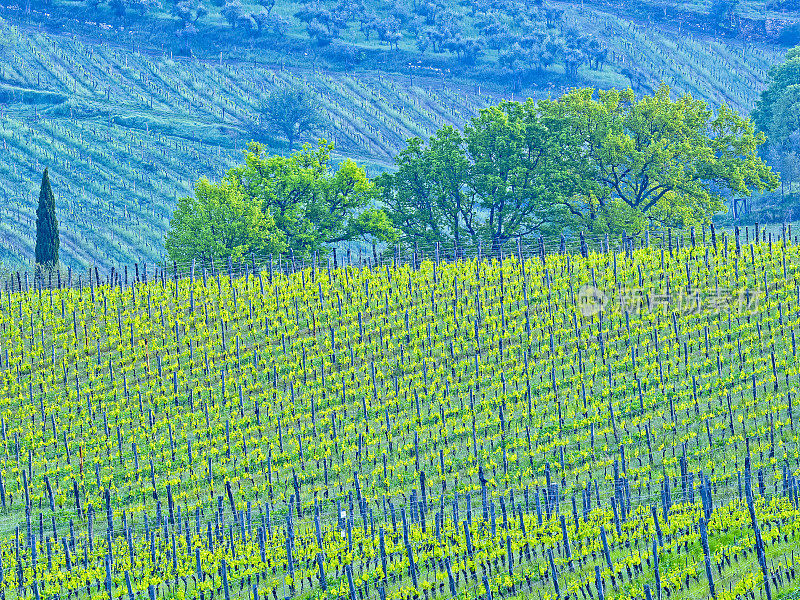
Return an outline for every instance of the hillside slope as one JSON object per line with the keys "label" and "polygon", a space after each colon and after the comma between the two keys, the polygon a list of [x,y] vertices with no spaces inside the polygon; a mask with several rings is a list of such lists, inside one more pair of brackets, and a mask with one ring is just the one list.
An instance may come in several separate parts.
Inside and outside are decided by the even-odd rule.
{"label": "hillside slope", "polygon": [[[150,269],[143,281],[87,282],[68,290],[16,292],[0,296],[0,476],[0,590],[9,598],[187,598],[388,600],[483,599],[487,588],[499,599],[738,599],[793,597],[799,588],[796,553],[800,532],[797,344],[800,246],[776,237],[755,245],[744,233],[739,250],[731,236],[695,243],[677,235],[627,253],[555,254],[519,260],[512,245],[504,259],[333,269],[323,264],[292,273],[276,261],[242,277],[202,270],[178,281]],[[599,305],[585,301],[601,294],[609,301]]]}
{"label": "hillside slope", "polygon": [[440,58],[401,62],[416,55],[410,50],[389,55],[387,72],[361,67],[314,66],[317,58],[291,55],[290,66],[267,62],[274,52],[243,49],[221,59],[178,58],[169,50],[115,45],[108,31],[97,39],[56,34],[13,25],[15,12],[7,8],[0,23],[0,137],[4,159],[0,163],[0,260],[9,268],[31,259],[33,246],[35,205],[42,168],[50,167],[61,225],[63,263],[76,267],[162,260],[163,236],[176,199],[191,192],[193,182],[200,177],[219,178],[227,167],[239,161],[247,142],[255,137],[280,153],[286,146],[258,128],[258,108],[263,97],[280,85],[303,84],[314,92],[325,124],[319,134],[335,142],[338,152],[366,164],[372,172],[391,167],[391,160],[409,136],[427,136],[444,124],[461,125],[478,110],[502,98],[557,94],[570,85],[628,86],[644,94],[663,80],[715,105],[725,101],[745,113],[751,109],[768,67],[782,55],[776,46],[730,40],[714,41],[614,15],[601,7],[562,5],[565,26],[591,32],[609,48],[609,62],[602,71],[581,67],[577,79],[565,76],[562,66],[553,65],[544,76],[516,93],[487,75],[487,64],[449,69]]}

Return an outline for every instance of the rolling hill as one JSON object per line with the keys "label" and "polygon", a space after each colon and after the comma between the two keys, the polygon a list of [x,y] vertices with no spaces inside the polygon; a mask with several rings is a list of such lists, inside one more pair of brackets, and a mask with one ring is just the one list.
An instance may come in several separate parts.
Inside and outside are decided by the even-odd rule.
{"label": "rolling hill", "polygon": [[[163,237],[176,199],[191,192],[194,181],[201,177],[219,178],[226,168],[238,162],[247,143],[254,137],[277,152],[287,151],[284,143],[259,127],[259,102],[276,87],[303,85],[313,92],[324,123],[317,134],[335,142],[339,156],[351,156],[375,173],[388,167],[409,136],[427,136],[443,124],[461,125],[481,108],[506,97],[554,95],[571,86],[630,86],[644,94],[662,81],[716,105],[725,102],[744,112],[751,110],[768,70],[784,53],[772,40],[713,36],[691,27],[647,20],[648,13],[620,10],[608,5],[555,3],[566,36],[581,31],[609,50],[603,69],[578,68],[577,75],[568,75],[562,64],[553,64],[516,91],[497,73],[497,53],[489,49],[473,66],[446,55],[418,52],[406,33],[394,51],[350,26],[330,49],[314,49],[292,16],[295,4],[277,5],[291,27],[280,43],[246,41],[228,32],[218,13],[212,11],[193,56],[178,56],[179,45],[167,41],[171,17],[157,13],[149,24],[165,38],[144,37],[143,29],[88,21],[76,2],[56,2],[47,7],[50,13],[11,6],[0,8],[0,131],[3,156],[0,166],[0,260],[9,269],[31,260],[35,227],[34,211],[42,169],[50,167],[62,232],[62,262],[73,267],[162,261]],[[464,31],[474,28],[475,17],[462,5],[453,6],[465,18]]]}

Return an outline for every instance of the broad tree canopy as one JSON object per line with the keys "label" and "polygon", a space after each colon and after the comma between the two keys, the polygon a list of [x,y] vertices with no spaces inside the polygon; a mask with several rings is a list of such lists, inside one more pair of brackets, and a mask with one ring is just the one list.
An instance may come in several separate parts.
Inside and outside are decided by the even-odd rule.
{"label": "broad tree canopy", "polygon": [[316,147],[308,144],[290,156],[269,155],[263,146],[251,144],[245,156],[245,164],[231,170],[228,175],[240,184],[249,201],[271,216],[284,237],[288,249],[299,255],[310,255],[341,242],[352,241],[373,241],[392,242],[398,234],[384,212],[373,207],[378,194],[375,185],[354,161],[347,159],[335,167],[330,159],[333,145],[321,139]]}
{"label": "broad tree canopy", "polygon": [[226,259],[230,256],[237,257],[290,251],[299,256],[309,256],[316,252],[325,252],[338,243],[347,241],[394,242],[398,234],[385,212],[374,207],[377,194],[375,185],[355,162],[346,159],[335,167],[331,162],[332,145],[322,139],[316,148],[308,144],[290,156],[269,155],[263,146],[252,142],[245,154],[245,163],[229,170],[221,183],[215,185],[204,179],[197,183],[194,197],[181,199],[173,216],[165,243],[172,260],[185,260],[202,256]]}
{"label": "broad tree canopy", "polygon": [[758,147],[764,143],[764,136],[756,133],[753,123],[722,104],[715,115],[706,103],[687,94],[672,101],[668,86],[662,85],[654,94],[636,100],[632,91],[579,89],[570,92],[557,101],[539,103],[542,109],[565,121],[575,169],[581,170],[573,195],[563,200],[571,213],[591,227],[598,225],[603,229],[634,224],[645,219],[667,226],[686,227],[708,220],[724,208],[725,193],[748,195],[754,190],[773,189],[778,183],[777,177],[758,155]]}
{"label": "broad tree canopy", "polygon": [[248,199],[238,181],[226,176],[220,183],[215,184],[204,178],[195,183],[195,196],[180,199],[171,219],[165,242],[165,246],[171,260],[183,263],[196,259],[215,260],[218,264],[229,258],[238,259],[284,251],[286,240],[269,213],[261,210],[259,206]]}
{"label": "broad tree canopy", "polygon": [[519,235],[556,233],[563,230],[640,231],[650,224],[681,228],[707,221],[722,209],[727,194],[748,195],[754,190],[775,189],[779,179],[757,154],[765,136],[756,132],[752,122],[723,105],[715,113],[704,102],[685,95],[672,100],[668,86],[662,86],[652,95],[636,99],[632,90],[575,89],[556,100],[506,102],[483,110],[465,126],[463,133],[446,126],[426,142],[414,137],[396,159],[397,171],[379,178],[383,200],[396,226],[415,239],[459,244],[462,238],[497,246]]}

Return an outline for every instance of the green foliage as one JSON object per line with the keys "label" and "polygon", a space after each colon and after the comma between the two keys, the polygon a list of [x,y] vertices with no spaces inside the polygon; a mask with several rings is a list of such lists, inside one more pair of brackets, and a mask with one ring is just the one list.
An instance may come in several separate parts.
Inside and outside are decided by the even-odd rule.
{"label": "green foliage", "polygon": [[346,27],[346,15],[340,6],[332,10],[316,2],[305,5],[294,16],[306,26],[306,31],[310,39],[318,46],[326,46],[332,43],[333,40],[339,37],[342,29]]}
{"label": "green foliage", "polygon": [[800,120],[797,116],[800,112],[800,93],[797,89],[800,85],[800,45],[788,51],[784,62],[770,69],[766,88],[762,92],[756,104],[756,108],[753,112],[753,120],[758,128],[767,135],[768,146],[784,146],[790,139],[792,134],[800,131]]}
{"label": "green foliage", "polygon": [[177,0],[173,6],[173,13],[184,27],[188,25],[196,26],[199,21],[208,14],[208,7],[200,0]]}
{"label": "green foliage", "polygon": [[221,15],[231,27],[243,32],[248,36],[254,36],[263,35],[270,32],[278,36],[285,34],[286,23],[281,17],[270,15],[272,6],[268,3],[264,6],[253,11],[249,10],[238,0],[229,0],[220,10]]}
{"label": "green foliage", "polygon": [[739,0],[712,0],[709,12],[709,18],[713,26],[721,31],[732,32],[736,32],[738,29],[737,9],[740,3]]}
{"label": "green foliage", "polygon": [[245,18],[246,14],[244,8],[239,0],[232,0],[227,2],[219,12],[232,27],[236,27],[239,23],[241,19]]}
{"label": "green foliage", "polygon": [[38,207],[36,213],[36,233],[35,260],[36,264],[46,268],[53,268],[57,266],[59,261],[59,243],[58,220],[55,213],[55,201],[49,178],[48,169],[45,169],[42,180]]}
{"label": "green foliage", "polygon": [[800,86],[800,45],[788,51],[783,62],[772,67],[769,71],[767,83],[756,103],[753,118],[756,125],[766,136],[766,143],[762,151],[766,161],[780,172],[782,182],[780,194],[765,194],[756,199],[750,208],[750,218],[763,218],[768,216],[780,219],[792,214],[796,206],[793,200],[796,196],[792,184],[800,179]]}
{"label": "green foliage", "polygon": [[669,88],[662,85],[654,95],[636,99],[632,91],[576,89],[557,100],[506,102],[483,110],[465,126],[463,137],[450,128],[443,129],[424,146],[420,139],[412,139],[397,159],[398,171],[379,180],[385,202],[396,224],[412,237],[432,242],[456,240],[462,229],[473,239],[489,240],[495,248],[514,237],[534,233],[553,233],[562,229],[589,229],[596,232],[641,231],[650,223],[671,227],[686,227],[707,221],[722,209],[725,193],[748,195],[754,190],[775,189],[779,179],[756,153],[765,137],[756,133],[752,122],[741,117],[723,104],[715,115],[704,102],[685,95],[672,101]]}
{"label": "green foliage", "polygon": [[251,256],[283,251],[285,247],[283,236],[277,228],[270,214],[262,211],[259,206],[246,197],[238,181],[227,176],[220,183],[215,184],[204,178],[197,182],[194,196],[182,198],[179,202],[170,222],[170,228],[165,239],[165,246],[171,260],[184,263],[196,258],[213,259],[218,262],[229,258],[238,259]]}
{"label": "green foliage", "polygon": [[246,155],[245,164],[230,170],[228,176],[231,180],[240,182],[249,202],[271,216],[284,237],[288,248],[297,255],[306,256],[326,250],[337,243],[356,240],[392,242],[396,239],[397,233],[386,214],[373,206],[377,193],[375,185],[367,176],[364,170],[351,160],[345,160],[335,168],[330,164],[333,145],[321,139],[316,148],[306,143],[301,150],[288,157],[267,154],[263,146],[251,144]]}
{"label": "green foliage", "polygon": [[[782,179],[791,189],[792,183],[800,179],[800,171],[798,165],[800,154],[800,46],[789,50],[783,63],[775,66],[769,72],[767,87],[763,90],[753,113],[753,119],[758,127],[766,134],[766,144],[764,154],[768,162],[780,171]],[[759,199],[758,205],[771,205],[771,211],[779,208],[766,196]],[[786,204],[785,200],[781,198],[778,204]]]}
{"label": "green foliage", "polygon": [[464,141],[459,131],[451,126],[442,127],[425,146],[420,138],[412,138],[396,159],[397,171],[392,174],[386,173],[377,178],[376,183],[383,191],[383,198],[396,226],[414,238],[429,243],[454,241],[459,246],[464,236],[475,242],[478,234],[477,230],[474,198],[465,185],[469,172],[469,163],[465,154]]}
{"label": "green foliage", "polygon": [[756,154],[765,137],[756,133],[752,121],[743,118],[723,104],[714,116],[706,103],[686,94],[672,101],[668,86],[663,85],[651,96],[644,96],[636,100],[632,91],[595,91],[590,89],[574,90],[556,102],[548,104],[558,117],[565,119],[574,153],[572,159],[582,166],[581,182],[566,204],[572,214],[581,218],[588,227],[604,221],[606,226],[613,225],[615,212],[634,222],[637,215],[664,226],[685,227],[709,220],[712,215],[723,209],[724,193],[748,195],[754,190],[774,189],[778,184],[777,177]]}
{"label": "green foliage", "polygon": [[553,203],[560,196],[566,165],[559,148],[563,143],[555,123],[550,123],[534,101],[530,99],[524,103],[504,101],[497,106],[485,109],[465,127],[463,135],[451,127],[443,128],[424,145],[420,139],[412,139],[396,161],[398,172],[381,176],[378,181],[386,205],[398,227],[411,237],[431,243],[435,241],[460,244],[462,239],[472,242],[484,240],[496,249],[511,238],[547,230],[554,225],[554,217],[562,208]]}
{"label": "green foliage", "polygon": [[473,191],[484,218],[481,228],[484,238],[490,240],[495,249],[514,236],[527,235],[540,230],[550,220],[552,200],[560,195],[556,187],[560,169],[558,147],[559,137],[556,130],[550,127],[534,101],[530,99],[524,103],[506,101],[495,107],[485,109],[465,127],[465,138],[471,165],[469,186]]}

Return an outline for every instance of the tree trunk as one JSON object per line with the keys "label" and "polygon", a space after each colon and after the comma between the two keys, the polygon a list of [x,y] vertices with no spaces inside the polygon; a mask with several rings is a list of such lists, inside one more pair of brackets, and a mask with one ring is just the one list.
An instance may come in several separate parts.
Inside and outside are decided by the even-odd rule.
{"label": "tree trunk", "polygon": [[460,193],[456,192],[456,209],[454,221],[454,239],[456,247],[460,247],[459,216],[461,212],[461,204]]}
{"label": "tree trunk", "polygon": [[492,256],[498,258],[498,260],[500,256],[501,244],[502,243],[498,235],[493,235],[492,240]]}

